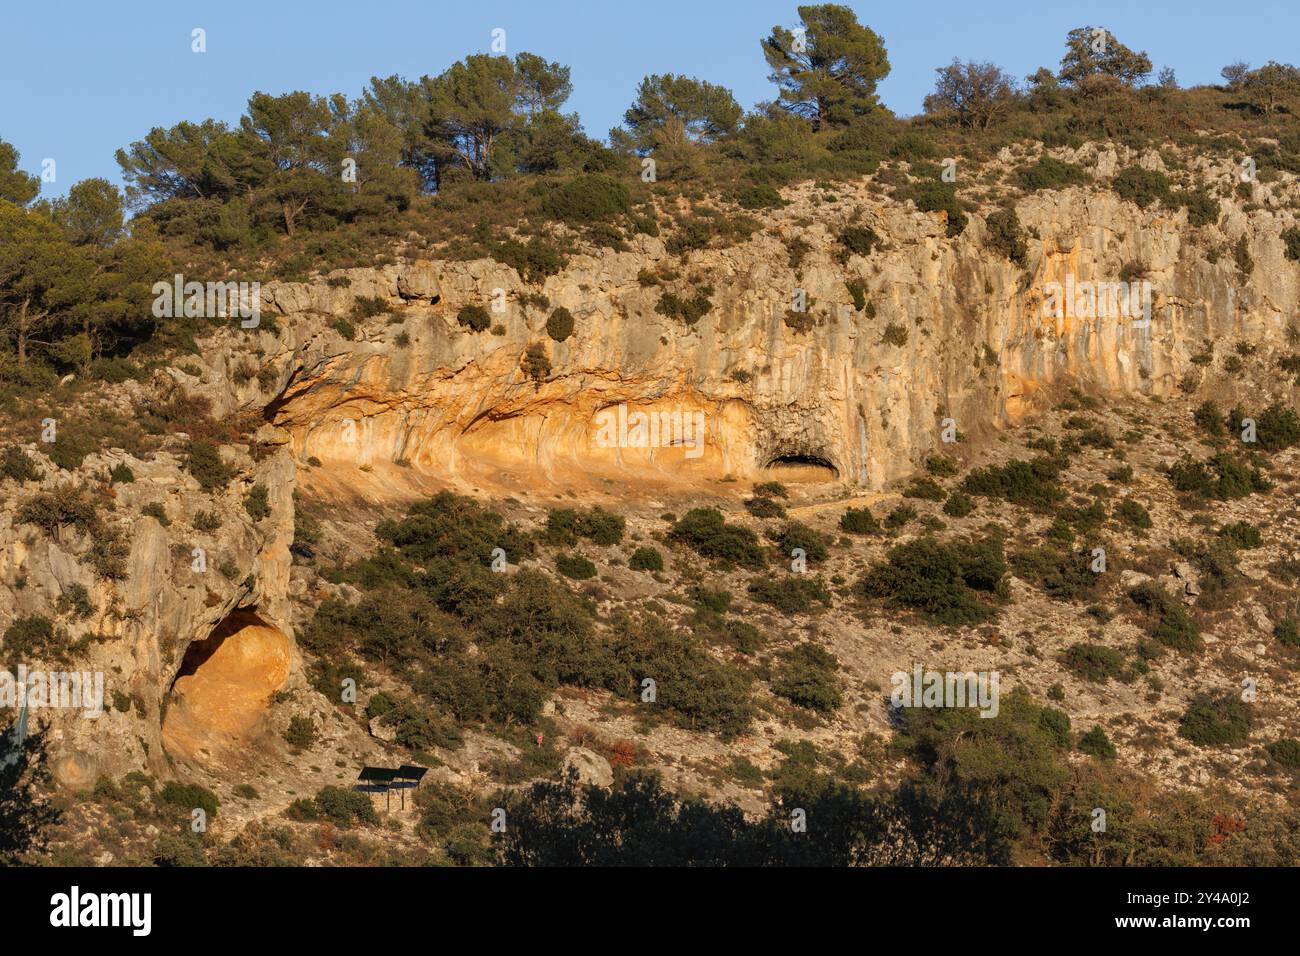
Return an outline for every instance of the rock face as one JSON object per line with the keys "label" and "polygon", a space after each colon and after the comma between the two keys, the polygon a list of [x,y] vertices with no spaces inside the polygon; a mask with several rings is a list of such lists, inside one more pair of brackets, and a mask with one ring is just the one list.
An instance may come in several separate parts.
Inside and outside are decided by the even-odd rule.
{"label": "rock face", "polygon": [[583,785],[592,785],[602,787],[612,787],[614,778],[611,766],[605,758],[587,748],[573,747],[566,754],[563,766],[563,775],[575,771],[579,783]]}
{"label": "rock face", "polygon": [[[844,484],[872,489],[905,475],[940,444],[944,420],[966,437],[987,434],[1028,414],[1038,393],[1069,382],[1101,396],[1170,395],[1208,338],[1279,345],[1297,305],[1297,268],[1283,258],[1282,217],[1266,211],[1248,218],[1225,202],[1224,228],[1189,229],[1183,212],[1141,211],[1110,193],[1076,188],[1035,194],[1019,202],[1018,216],[1032,237],[1023,268],[986,247],[984,221],[974,217],[959,239],[946,239],[943,217],[867,195],[813,208],[801,194],[742,245],[669,257],[661,240],[640,236],[633,251],[576,256],[538,289],[525,286],[513,269],[491,260],[416,263],[379,270],[345,270],[350,283],[270,284],[262,295],[279,328],[250,338],[224,329],[208,351],[208,395],[228,409],[266,402],[255,382],[230,390],[231,370],[256,347],[277,378],[274,421],[288,432],[296,458],[370,468],[397,462],[442,480],[539,479],[568,484],[601,474],[652,481],[755,476],[776,461],[793,460],[829,467]],[[1132,316],[1088,317],[1067,301],[1058,316],[1044,315],[1052,283],[1118,282],[1125,264],[1140,263],[1151,290],[1151,322]],[[385,297],[396,321],[376,320],[349,342],[329,324],[360,295]],[[611,443],[601,424],[617,419],[620,404],[627,412],[668,413],[657,447],[638,447],[635,425]],[[655,310],[666,289],[686,298],[707,284],[712,309],[691,328]],[[854,217],[884,240],[870,257],[839,257],[838,232]],[[1211,263],[1208,248],[1245,236],[1256,267],[1246,279],[1226,255]],[[573,312],[577,330],[561,343],[544,331],[549,311],[561,305]],[[459,308],[473,303],[488,308],[495,330],[476,333],[456,323]],[[705,431],[702,450],[669,433],[672,422],[691,423],[698,413]],[[523,369],[525,351],[543,345],[551,368],[536,382]],[[806,296],[810,329],[798,332],[785,318],[798,289]],[[786,243],[797,236],[812,247],[795,272]],[[661,266],[680,276],[659,286],[638,280]],[[847,281],[862,282],[869,308],[855,309]],[[539,290],[550,306],[527,304]]]}
{"label": "rock face", "polygon": [[[1016,209],[1031,237],[1023,265],[987,247],[984,219],[975,214],[959,239],[946,238],[944,219],[845,185],[837,202],[815,202],[803,186],[743,244],[671,256],[660,239],[640,236],[629,250],[577,256],[539,287],[525,285],[514,269],[491,260],[416,262],[376,269],[343,270],[309,283],[268,283],[264,287],[261,328],[223,327],[179,367],[158,372],[153,385],[207,396],[216,415],[256,410],[270,423],[257,430],[257,455],[242,445],[220,450],[236,476],[226,488],[207,495],[181,466],[181,443],[145,462],[116,451],[88,457],[78,477],[116,499],[108,522],[130,543],[124,576],[111,582],[98,578],[85,561],[94,541],[16,524],[17,501],[41,489],[6,480],[0,523],[0,628],[30,614],[50,614],[72,584],[84,585],[96,610],[88,619],[61,623],[78,647],[78,667],[105,673],[110,710],[96,718],[51,711],[56,777],[73,788],[144,766],[166,776],[174,760],[220,763],[237,743],[265,735],[265,703],[276,690],[307,690],[290,625],[290,552],[297,463],[320,459],[311,472],[353,494],[377,493],[398,474],[455,482],[577,486],[602,476],[688,487],[722,476],[755,477],[782,460],[817,466],[852,488],[875,489],[910,473],[940,442],[946,424],[969,438],[988,435],[1032,412],[1040,395],[1070,383],[1099,396],[1169,395],[1183,376],[1201,374],[1193,358],[1208,340],[1247,340],[1264,351],[1284,347],[1286,322],[1298,312],[1300,271],[1284,257],[1280,234],[1293,215],[1262,209],[1248,215],[1229,199],[1220,226],[1189,229],[1183,212],[1141,211],[1108,192],[1080,188],[1029,195]],[[1043,302],[1051,283],[1112,282],[1138,262],[1152,290],[1151,323],[1135,325],[1130,317],[1089,318],[1067,303],[1059,316],[1045,316]],[[666,412],[668,424],[703,421],[703,447],[671,433],[638,443],[634,413]],[[656,310],[668,290],[685,299],[706,295],[712,307],[691,327]],[[838,237],[849,224],[869,227],[882,240],[869,257],[846,255]],[[344,322],[361,297],[383,300],[393,317],[358,321],[355,339]],[[561,305],[575,317],[574,334],[557,343],[546,332],[547,317]],[[1230,257],[1209,254],[1244,237],[1255,267],[1244,277]],[[493,329],[474,333],[456,320],[467,304],[488,308]],[[255,483],[269,491],[270,515],[255,521],[243,504]],[[102,475],[127,461],[137,481],[104,487]],[[524,358],[539,345],[549,362],[525,372]],[[150,503],[164,504],[169,526],[139,512]],[[41,457],[47,491],[64,479]],[[199,511],[217,515],[216,530],[200,531]],[[583,772],[604,779],[606,770],[587,761]],[[808,312],[787,314],[801,292]],[[810,250],[792,265],[796,239]]]}
{"label": "rock face", "polygon": [[179,675],[173,685],[162,727],[163,746],[175,758],[205,763],[237,761],[241,750],[268,733],[267,700],[285,684],[292,663],[290,638],[251,612],[241,611],[229,615],[206,639],[190,643]]}
{"label": "rock face", "polygon": [[[5,507],[0,516],[0,628],[23,616],[42,615],[54,620],[64,643],[78,648],[73,668],[104,675],[104,712],[95,717],[78,708],[32,710],[32,719],[51,725],[52,769],[58,782],[75,789],[90,786],[103,774],[115,776],[141,767],[168,776],[173,760],[204,759],[199,750],[213,745],[213,731],[223,726],[251,735],[275,685],[302,681],[299,657],[288,637],[288,585],[293,523],[294,462],[285,449],[254,461],[244,446],[224,446],[220,452],[236,475],[228,486],[209,496],[181,466],[180,454],[165,451],[146,462],[117,451],[87,457],[77,476],[58,471],[36,445],[27,448],[46,475],[40,484],[5,482]],[[105,526],[129,546],[120,580],[98,577],[87,561],[94,542],[66,527],[53,537],[16,521],[17,501],[77,479],[89,484],[121,462],[130,465],[136,480],[91,488],[112,507],[104,512]],[[227,647],[219,640],[253,612],[281,641],[237,642]],[[93,612],[80,620],[58,612],[60,598],[75,584],[85,586]],[[196,641],[215,651],[202,671],[213,678],[225,672],[224,685],[181,673]],[[267,487],[270,515],[255,522],[243,504],[255,483]],[[177,688],[192,719],[168,723],[175,733],[166,741],[162,726]],[[240,645],[246,658],[264,649],[266,659],[253,661],[244,681],[237,676]],[[53,660],[24,660],[29,670],[62,671],[65,666]],[[168,524],[139,512],[147,504],[163,504]],[[216,518],[215,530],[197,530],[194,519],[200,511]]]}

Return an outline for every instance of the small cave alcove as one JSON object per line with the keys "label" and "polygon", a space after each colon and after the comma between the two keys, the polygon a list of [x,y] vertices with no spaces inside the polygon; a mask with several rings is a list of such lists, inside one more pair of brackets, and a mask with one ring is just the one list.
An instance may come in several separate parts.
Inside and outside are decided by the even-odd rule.
{"label": "small cave alcove", "polygon": [[236,610],[218,624],[207,638],[190,643],[165,702],[162,730],[163,746],[171,757],[202,763],[221,758],[245,745],[268,728],[270,697],[284,685],[289,673],[291,661],[289,637],[251,610]]}
{"label": "small cave alcove", "polygon": [[827,482],[839,480],[839,471],[827,458],[813,454],[798,453],[778,455],[770,459],[765,466],[765,471],[778,480],[797,482]]}

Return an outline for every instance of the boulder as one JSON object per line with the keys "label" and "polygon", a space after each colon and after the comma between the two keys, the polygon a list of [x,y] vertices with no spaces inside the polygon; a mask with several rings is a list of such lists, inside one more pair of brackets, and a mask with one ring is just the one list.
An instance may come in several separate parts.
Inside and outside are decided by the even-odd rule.
{"label": "boulder", "polygon": [[397,274],[397,290],[400,297],[407,300],[416,299],[431,302],[439,299],[440,291],[437,275],[432,264],[424,261],[411,264]]}
{"label": "boulder", "polygon": [[575,769],[580,783],[602,787],[610,787],[613,783],[613,774],[612,767],[606,759],[586,748],[573,747],[566,754],[562,771],[567,775],[571,768]]}

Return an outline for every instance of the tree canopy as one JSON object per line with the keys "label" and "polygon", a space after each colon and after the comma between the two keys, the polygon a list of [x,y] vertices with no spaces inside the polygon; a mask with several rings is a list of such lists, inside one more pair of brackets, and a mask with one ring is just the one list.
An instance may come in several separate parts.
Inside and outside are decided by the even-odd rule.
{"label": "tree canopy", "polygon": [[1128,86],[1135,86],[1152,72],[1152,63],[1146,53],[1131,50],[1109,31],[1100,27],[1084,26],[1068,31],[1066,42],[1067,51],[1061,62],[1059,78],[1062,83],[1079,86],[1097,77],[1108,78]]}
{"label": "tree canopy", "polygon": [[890,66],[884,42],[873,30],[860,24],[850,8],[836,4],[798,7],[803,26],[793,31],[776,25],[762,44],[765,59],[772,71],[770,78],[779,88],[779,101],[786,109],[812,120],[815,127],[847,125],[880,108],[875,86],[889,73]]}
{"label": "tree canopy", "polygon": [[25,172],[17,167],[21,158],[17,149],[0,138],[0,199],[22,206],[28,204],[40,193],[40,181],[38,177]]}
{"label": "tree canopy", "polygon": [[667,74],[646,76],[639,84],[635,101],[625,114],[625,129],[611,129],[610,138],[615,145],[644,154],[659,148],[677,146],[687,143],[708,143],[735,132],[743,111],[730,92],[724,87],[690,77]]}

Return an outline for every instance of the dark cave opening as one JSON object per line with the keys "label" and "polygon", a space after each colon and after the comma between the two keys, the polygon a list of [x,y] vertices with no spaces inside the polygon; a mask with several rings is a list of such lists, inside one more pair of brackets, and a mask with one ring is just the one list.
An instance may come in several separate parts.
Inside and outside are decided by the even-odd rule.
{"label": "dark cave opening", "polygon": [[767,470],[781,473],[795,480],[838,480],[840,471],[826,458],[818,455],[799,453],[801,454],[783,454],[771,458],[765,466]]}

